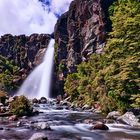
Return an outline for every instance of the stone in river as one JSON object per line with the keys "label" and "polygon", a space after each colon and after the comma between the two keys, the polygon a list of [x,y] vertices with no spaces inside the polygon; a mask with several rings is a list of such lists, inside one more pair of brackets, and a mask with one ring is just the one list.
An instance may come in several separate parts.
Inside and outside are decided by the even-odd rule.
{"label": "stone in river", "polygon": [[43,133],[34,133],[29,140],[48,140],[47,135]]}

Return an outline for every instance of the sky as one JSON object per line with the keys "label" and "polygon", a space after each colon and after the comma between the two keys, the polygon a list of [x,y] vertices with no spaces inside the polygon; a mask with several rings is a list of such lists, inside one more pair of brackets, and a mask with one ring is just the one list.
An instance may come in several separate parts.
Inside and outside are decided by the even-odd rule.
{"label": "sky", "polygon": [[72,0],[0,0],[0,35],[6,34],[9,33],[14,35],[18,35],[23,34],[29,35],[33,33],[52,33],[54,30],[54,26],[59,16],[68,10],[70,4]]}

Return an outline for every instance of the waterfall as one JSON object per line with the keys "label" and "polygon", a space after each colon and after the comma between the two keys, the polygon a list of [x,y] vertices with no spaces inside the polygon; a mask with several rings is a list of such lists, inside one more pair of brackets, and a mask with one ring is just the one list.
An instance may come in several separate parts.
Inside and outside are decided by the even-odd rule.
{"label": "waterfall", "polygon": [[50,89],[51,83],[51,79],[53,64],[54,48],[54,42],[53,38],[50,42],[45,54],[44,58],[42,63],[34,69],[24,82],[23,84],[17,93],[17,95],[24,95],[31,99],[32,98],[37,98],[44,97],[49,98]]}

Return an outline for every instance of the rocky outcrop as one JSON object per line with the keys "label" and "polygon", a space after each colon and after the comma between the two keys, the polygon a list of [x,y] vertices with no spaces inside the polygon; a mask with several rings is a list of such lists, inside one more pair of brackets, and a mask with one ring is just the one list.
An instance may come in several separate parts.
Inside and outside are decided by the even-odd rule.
{"label": "rocky outcrop", "polygon": [[76,71],[76,66],[83,61],[87,61],[88,57],[93,53],[102,53],[104,45],[105,45],[106,31],[109,29],[106,29],[106,24],[108,23],[106,15],[104,13],[108,14],[107,13],[107,9],[109,5],[110,4],[103,5],[104,3],[100,0],[73,0],[71,4],[68,12],[64,13],[59,19],[55,27],[55,31],[54,34],[57,45],[56,50],[56,59],[55,57],[57,67],[55,69],[56,73],[56,77],[54,78],[56,82],[56,90],[61,92],[58,94],[62,94],[63,91],[64,77],[66,77],[67,73],[71,73]]}
{"label": "rocky outcrop", "polygon": [[66,59],[67,67],[68,71],[71,72],[75,71],[75,66],[81,62],[87,59],[89,55],[95,52],[97,52],[98,48],[102,48],[104,46],[105,40],[104,15],[100,2],[100,0],[86,0],[82,1],[80,0],[76,0],[71,3],[69,11],[61,16],[56,25],[55,30],[55,37],[56,41],[58,44],[58,48],[56,53],[58,54],[57,59],[59,62],[64,59]]}
{"label": "rocky outcrop", "polygon": [[[5,57],[9,60],[12,60],[14,65],[16,65],[20,67],[22,70],[22,68],[27,69],[32,69],[35,65],[39,63],[38,60],[42,61],[41,60],[39,52],[41,53],[43,49],[47,47],[50,39],[51,38],[50,35],[44,34],[39,34],[41,35],[35,34],[33,34],[29,36],[22,35],[18,36],[13,36],[9,34],[5,34],[7,35],[1,36],[0,41],[0,55],[4,56]],[[37,58],[38,55],[39,59],[39,60]]]}

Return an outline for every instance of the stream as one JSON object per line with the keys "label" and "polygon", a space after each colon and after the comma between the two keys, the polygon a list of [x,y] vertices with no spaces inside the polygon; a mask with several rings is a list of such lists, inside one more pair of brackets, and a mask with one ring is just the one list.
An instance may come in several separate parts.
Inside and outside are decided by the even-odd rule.
{"label": "stream", "polygon": [[[140,140],[140,129],[133,128],[127,125],[114,123],[112,124],[106,124],[109,128],[109,130],[97,130],[91,129],[93,125],[84,123],[87,119],[95,121],[93,122],[101,121],[105,118],[104,117],[98,113],[94,113],[87,111],[83,111],[79,109],[69,109],[68,110],[66,106],[47,104],[39,104],[41,105],[36,105],[34,108],[40,112],[38,115],[31,117],[23,117],[19,119],[16,121],[8,121],[7,118],[1,117],[0,120],[0,140],[29,140],[34,133],[43,133],[47,136],[48,140]],[[44,129],[40,129],[39,127],[42,126],[46,128]],[[48,128],[45,126],[48,125]]]}

